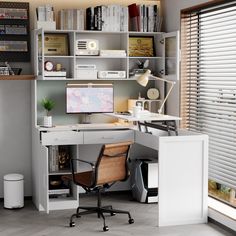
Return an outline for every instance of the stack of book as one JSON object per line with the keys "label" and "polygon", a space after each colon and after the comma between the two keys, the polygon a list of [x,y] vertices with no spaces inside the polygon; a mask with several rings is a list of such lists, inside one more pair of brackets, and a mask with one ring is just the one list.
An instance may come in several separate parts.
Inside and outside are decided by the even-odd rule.
{"label": "stack of book", "polygon": [[86,29],[88,30],[109,31],[113,31],[117,32],[122,31],[128,31],[128,7],[126,7],[118,5],[106,5],[108,6],[101,5],[103,6],[90,7],[86,9]]}
{"label": "stack of book", "polygon": [[85,22],[85,10],[83,9],[63,9],[59,11],[59,21],[60,29],[65,30],[84,30]]}
{"label": "stack of book", "polygon": [[50,146],[49,149],[49,158],[50,156],[49,163],[49,172],[55,172],[59,171],[59,153],[58,146]]}
{"label": "stack of book", "polygon": [[37,20],[40,21],[53,21],[54,17],[54,11],[52,6],[50,5],[44,5],[42,6],[38,6],[37,10],[36,8]]}
{"label": "stack of book", "polygon": [[136,5],[135,3],[128,6],[129,12],[129,29],[130,31],[149,32],[157,32],[161,30],[161,26],[162,20],[160,16],[160,12],[159,7],[158,5],[147,5],[141,4],[143,5]]}
{"label": "stack of book", "polygon": [[50,5],[45,5],[43,6],[38,6],[38,8],[36,10],[36,19],[35,24],[36,22],[36,28],[43,28],[45,30],[55,30],[56,28],[56,22],[54,20],[54,10],[52,6]]}

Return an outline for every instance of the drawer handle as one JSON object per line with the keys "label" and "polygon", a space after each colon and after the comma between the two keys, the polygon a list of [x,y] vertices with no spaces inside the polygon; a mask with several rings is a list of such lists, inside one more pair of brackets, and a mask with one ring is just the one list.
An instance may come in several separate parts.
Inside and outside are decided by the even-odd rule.
{"label": "drawer handle", "polygon": [[115,139],[112,137],[102,137],[102,139]]}
{"label": "drawer handle", "polygon": [[68,139],[65,139],[55,138],[54,141],[68,141]]}

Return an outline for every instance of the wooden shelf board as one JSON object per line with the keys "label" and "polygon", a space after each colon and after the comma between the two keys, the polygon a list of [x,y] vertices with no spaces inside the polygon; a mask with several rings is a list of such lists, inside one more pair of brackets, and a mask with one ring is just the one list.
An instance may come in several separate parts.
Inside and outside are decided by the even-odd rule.
{"label": "wooden shelf board", "polygon": [[35,76],[33,75],[0,75],[0,80],[34,80],[35,78]]}

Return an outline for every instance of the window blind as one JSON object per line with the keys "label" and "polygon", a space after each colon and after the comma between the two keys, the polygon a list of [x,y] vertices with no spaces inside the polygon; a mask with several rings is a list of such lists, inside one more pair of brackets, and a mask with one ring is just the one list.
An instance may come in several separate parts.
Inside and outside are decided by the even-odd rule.
{"label": "window blind", "polygon": [[209,135],[209,179],[214,180],[231,188],[236,189],[236,1],[224,1],[225,3],[212,6],[200,9],[182,12],[181,21],[181,49],[182,53],[181,74],[181,116],[182,118],[181,127],[200,132],[205,133]]}

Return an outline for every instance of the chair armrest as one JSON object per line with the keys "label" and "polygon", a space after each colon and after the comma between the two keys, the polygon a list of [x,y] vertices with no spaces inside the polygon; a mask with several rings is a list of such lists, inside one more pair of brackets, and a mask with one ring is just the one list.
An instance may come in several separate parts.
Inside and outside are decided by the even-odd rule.
{"label": "chair armrest", "polygon": [[80,159],[75,159],[73,158],[69,161],[71,161],[71,167],[73,179],[75,179],[75,172],[76,174],[75,169],[75,162],[82,162],[87,164],[91,166],[92,170],[93,173],[95,170],[95,164],[91,162]]}
{"label": "chair armrest", "polygon": [[71,162],[73,166],[73,161],[76,161],[86,163],[90,165],[91,165],[92,169],[93,168],[95,167],[94,163],[80,159],[73,159],[72,157]]}

